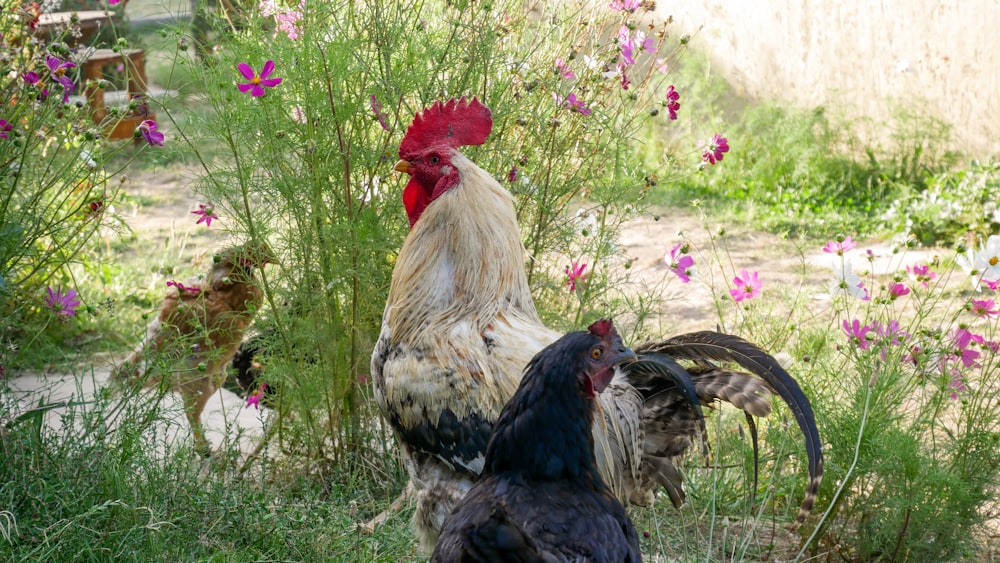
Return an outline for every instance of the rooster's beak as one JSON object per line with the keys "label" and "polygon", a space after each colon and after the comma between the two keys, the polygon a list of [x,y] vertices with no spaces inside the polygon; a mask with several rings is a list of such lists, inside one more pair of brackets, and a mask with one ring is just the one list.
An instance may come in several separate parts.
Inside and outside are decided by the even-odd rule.
{"label": "rooster's beak", "polygon": [[412,175],[412,167],[410,163],[404,160],[400,160],[394,165],[394,170],[408,174]]}

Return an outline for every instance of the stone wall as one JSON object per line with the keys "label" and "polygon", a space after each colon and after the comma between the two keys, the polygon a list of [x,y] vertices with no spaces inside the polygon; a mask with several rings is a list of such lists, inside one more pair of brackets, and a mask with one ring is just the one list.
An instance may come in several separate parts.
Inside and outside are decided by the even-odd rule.
{"label": "stone wall", "polygon": [[691,45],[708,54],[716,68],[741,91],[754,98],[781,100],[809,108],[823,104],[854,117],[868,117],[883,123],[900,103],[913,111],[937,116],[952,126],[953,145],[974,157],[1000,156],[1000,0],[689,0],[678,2],[658,2],[658,16],[673,15],[675,34],[700,29]]}

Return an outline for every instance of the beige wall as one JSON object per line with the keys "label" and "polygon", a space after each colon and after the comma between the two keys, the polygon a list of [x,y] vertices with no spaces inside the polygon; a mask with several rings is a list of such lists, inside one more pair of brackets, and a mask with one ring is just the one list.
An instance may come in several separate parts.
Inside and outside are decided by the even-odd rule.
{"label": "beige wall", "polygon": [[753,97],[789,101],[806,108],[824,104],[845,111],[848,116],[885,118],[895,103],[906,102],[914,110],[936,115],[952,125],[955,146],[975,157],[1000,156],[1000,0],[677,0],[657,3],[660,16],[674,15],[676,34],[703,26],[691,45],[709,54],[715,67],[740,90]]}

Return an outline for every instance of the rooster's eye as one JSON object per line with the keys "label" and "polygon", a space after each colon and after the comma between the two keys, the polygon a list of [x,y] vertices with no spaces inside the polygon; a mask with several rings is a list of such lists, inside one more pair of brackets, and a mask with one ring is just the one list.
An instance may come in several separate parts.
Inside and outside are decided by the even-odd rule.
{"label": "rooster's eye", "polygon": [[440,160],[438,156],[431,156],[429,160],[431,165],[436,165],[439,161]]}
{"label": "rooster's eye", "polygon": [[602,357],[603,353],[603,349],[601,348],[595,348],[591,351],[591,355],[593,359],[598,360]]}

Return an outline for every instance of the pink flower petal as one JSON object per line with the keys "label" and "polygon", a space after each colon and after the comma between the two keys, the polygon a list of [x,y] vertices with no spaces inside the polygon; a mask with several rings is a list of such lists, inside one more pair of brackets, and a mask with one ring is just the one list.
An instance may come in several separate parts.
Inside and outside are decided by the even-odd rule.
{"label": "pink flower petal", "polygon": [[247,80],[251,80],[255,77],[255,73],[251,67],[246,63],[241,63],[238,65],[238,69],[241,73]]}

